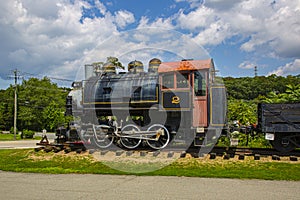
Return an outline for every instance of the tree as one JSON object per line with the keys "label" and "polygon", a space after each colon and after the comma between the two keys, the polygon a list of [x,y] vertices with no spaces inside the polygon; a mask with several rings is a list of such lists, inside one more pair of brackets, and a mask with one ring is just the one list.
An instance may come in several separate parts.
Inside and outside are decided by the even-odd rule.
{"label": "tree", "polygon": [[45,77],[40,80],[36,78],[31,78],[28,80],[24,80],[18,89],[19,93],[18,98],[18,125],[19,130],[26,129],[39,131],[38,130],[45,128],[53,130],[54,119],[50,120],[50,125],[48,125],[49,116],[49,112],[47,117],[45,117],[45,110],[48,111],[54,107],[53,112],[56,113],[56,109],[60,109],[59,112],[63,112],[65,108],[65,99],[67,95],[68,91],[58,87],[56,84],[52,83],[49,78]]}
{"label": "tree", "polygon": [[229,121],[237,120],[242,124],[246,125],[247,124],[252,124],[256,123],[257,119],[256,114],[257,110],[257,106],[255,102],[253,102],[242,100],[230,99],[228,102],[228,116],[227,116]]}
{"label": "tree", "polygon": [[287,90],[287,85],[300,85],[300,78],[297,76],[289,76],[285,77],[273,75],[266,77],[262,76],[252,77],[254,78],[248,77],[243,77],[237,78],[227,77],[223,78],[228,94],[229,98],[249,100],[253,100],[259,97],[260,96],[266,96],[271,92],[279,93],[283,93]]}
{"label": "tree", "polygon": [[64,113],[65,109],[62,108],[59,104],[54,101],[50,101],[52,102],[44,109],[42,115],[43,117],[43,121],[47,123],[43,124],[44,128],[50,131],[54,131],[56,127],[57,127],[65,122],[65,118]]}
{"label": "tree", "polygon": [[11,85],[8,89],[0,91],[0,129],[3,130],[11,130],[9,129],[13,126],[13,122],[14,104],[14,89]]}
{"label": "tree", "polygon": [[296,85],[288,84],[286,87],[286,91],[282,93],[270,92],[267,96],[261,100],[266,103],[293,103],[300,102],[300,85]]}

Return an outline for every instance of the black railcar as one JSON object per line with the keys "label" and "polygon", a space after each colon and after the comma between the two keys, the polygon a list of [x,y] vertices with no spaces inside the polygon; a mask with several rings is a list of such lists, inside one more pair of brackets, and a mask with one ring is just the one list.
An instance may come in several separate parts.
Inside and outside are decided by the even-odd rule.
{"label": "black railcar", "polygon": [[257,127],[259,132],[265,133],[266,139],[270,141],[273,147],[277,150],[281,152],[287,152],[291,151],[297,147],[300,147],[300,103],[284,103],[280,104],[258,104],[258,125]]}

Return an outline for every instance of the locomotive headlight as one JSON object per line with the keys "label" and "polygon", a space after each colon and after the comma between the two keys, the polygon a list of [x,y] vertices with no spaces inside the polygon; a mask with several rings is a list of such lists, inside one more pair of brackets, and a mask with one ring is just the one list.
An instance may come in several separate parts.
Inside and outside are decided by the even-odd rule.
{"label": "locomotive headlight", "polygon": [[82,82],[73,82],[72,85],[73,88],[82,88]]}

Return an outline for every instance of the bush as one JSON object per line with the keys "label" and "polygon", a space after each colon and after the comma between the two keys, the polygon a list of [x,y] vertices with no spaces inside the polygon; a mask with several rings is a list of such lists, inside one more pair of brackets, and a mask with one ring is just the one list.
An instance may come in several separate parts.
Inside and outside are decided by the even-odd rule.
{"label": "bush", "polygon": [[22,132],[21,138],[23,138],[30,139],[28,138],[32,139],[35,133],[35,132],[30,130],[24,129]]}
{"label": "bush", "polygon": [[[12,134],[14,134],[14,127],[11,127],[10,132]],[[16,129],[16,133],[18,134],[18,129]]]}

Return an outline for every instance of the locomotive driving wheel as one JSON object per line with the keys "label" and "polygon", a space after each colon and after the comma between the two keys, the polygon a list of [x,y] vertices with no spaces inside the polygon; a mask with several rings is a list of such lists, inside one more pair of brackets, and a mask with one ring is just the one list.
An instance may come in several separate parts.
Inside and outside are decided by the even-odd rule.
{"label": "locomotive driving wheel", "polygon": [[134,136],[135,133],[140,132],[140,129],[136,126],[132,124],[128,124],[121,129],[122,137],[120,137],[120,141],[123,146],[129,149],[133,149],[139,146],[141,142],[141,139],[135,138],[137,136]]}
{"label": "locomotive driving wheel", "polygon": [[94,133],[94,137],[92,137],[92,140],[95,145],[101,148],[106,148],[110,146],[112,144],[114,139],[112,135],[113,134],[111,128],[109,126],[105,125],[99,125],[95,126],[94,124],[93,129]]}
{"label": "locomotive driving wheel", "polygon": [[148,145],[152,148],[157,150],[165,148],[169,142],[170,138],[170,136],[169,132],[166,127],[160,124],[155,124],[151,126],[150,126],[147,131],[152,132],[154,131],[155,133],[155,135],[151,136],[151,138],[147,140],[146,141]]}
{"label": "locomotive driving wheel", "polygon": [[296,145],[292,142],[295,137],[291,137],[294,135],[292,134],[283,134],[277,133],[275,136],[275,137],[274,141],[271,141],[272,146],[278,151],[283,152],[289,152],[295,149]]}

